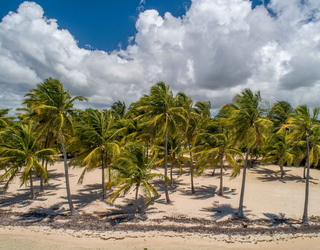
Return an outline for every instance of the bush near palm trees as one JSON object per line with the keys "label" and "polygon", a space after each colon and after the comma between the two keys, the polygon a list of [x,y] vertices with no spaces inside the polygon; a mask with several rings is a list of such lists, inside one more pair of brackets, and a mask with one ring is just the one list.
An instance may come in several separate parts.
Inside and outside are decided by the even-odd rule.
{"label": "bush near palm trees", "polygon": [[53,134],[59,134],[63,152],[64,160],[64,164],[66,187],[68,201],[70,210],[72,215],[78,215],[78,214],[73,205],[70,189],[68,169],[67,158],[65,147],[63,131],[72,130],[72,116],[77,110],[73,108],[75,101],[87,101],[86,98],[81,96],[71,97],[68,90],[65,92],[63,84],[59,79],[50,78],[43,81],[45,82],[37,84],[37,88],[31,89],[29,93],[25,95],[23,103],[32,107],[32,113],[36,114],[31,118],[37,121],[44,120],[41,127],[41,131],[47,131],[51,130],[57,132]]}
{"label": "bush near palm trees", "polygon": [[152,195],[157,198],[160,196],[154,186],[149,182],[156,178],[162,179],[165,183],[169,184],[170,182],[167,176],[163,175],[164,174],[151,173],[152,166],[155,160],[155,157],[149,162],[146,161],[146,155],[145,150],[143,146],[135,143],[131,143],[124,147],[124,149],[115,158],[113,167],[117,174],[115,179],[108,183],[108,187],[114,186],[118,189],[109,197],[109,201],[113,203],[117,197],[121,194],[125,195],[130,191],[132,187],[135,187],[135,199],[136,207],[139,212],[141,211],[138,202],[139,189],[141,188],[143,193],[144,201],[147,208],[151,203]]}
{"label": "bush near palm trees", "polygon": [[34,123],[27,124],[18,124],[13,127],[9,127],[0,133],[0,135],[3,141],[0,144],[0,165],[5,164],[9,164],[9,168],[0,178],[0,182],[6,180],[6,184],[3,186],[5,191],[8,187],[9,183],[16,177],[18,173],[22,170],[21,181],[21,186],[30,180],[31,199],[35,199],[33,184],[33,174],[40,173],[44,175],[46,181],[48,178],[47,172],[42,164],[40,162],[42,158],[52,163],[56,160],[59,159],[58,154],[54,149],[48,148],[39,150],[39,135],[35,131]]}

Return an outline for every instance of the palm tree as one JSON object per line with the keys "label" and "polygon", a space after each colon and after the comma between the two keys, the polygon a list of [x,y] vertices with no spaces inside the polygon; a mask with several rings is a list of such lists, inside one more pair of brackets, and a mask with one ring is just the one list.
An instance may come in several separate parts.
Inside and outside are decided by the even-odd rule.
{"label": "palm tree", "polygon": [[35,131],[34,123],[27,124],[17,124],[16,126],[7,128],[6,130],[0,133],[3,141],[0,145],[0,163],[9,163],[10,165],[9,169],[0,177],[0,181],[7,180],[6,184],[3,186],[5,191],[8,187],[9,183],[14,179],[19,171],[23,168],[23,173],[21,177],[21,186],[26,183],[29,178],[30,181],[31,195],[31,199],[34,199],[34,193],[32,173],[42,173],[46,180],[48,179],[47,172],[40,162],[40,159],[45,159],[52,163],[57,159],[59,159],[58,154],[55,150],[49,148],[40,150],[38,150],[39,144],[39,137]]}
{"label": "palm tree", "polygon": [[141,186],[146,207],[148,207],[151,203],[152,195],[157,198],[159,197],[158,193],[154,186],[149,182],[155,178],[159,178],[163,180],[167,183],[171,183],[168,177],[162,174],[151,173],[152,165],[154,163],[154,159],[147,163],[146,158],[145,150],[141,145],[134,143],[129,143],[115,158],[114,164],[113,168],[118,172],[115,179],[108,183],[109,187],[114,186],[119,188],[109,197],[110,202],[114,202],[117,197],[121,194],[125,195],[134,185],[135,189],[135,201],[137,210],[140,212],[141,208],[139,207],[138,202],[139,189]]}
{"label": "palm tree", "polygon": [[246,171],[249,153],[251,148],[255,146],[259,147],[259,146],[263,145],[263,141],[267,138],[268,129],[272,124],[272,122],[262,116],[264,112],[264,110],[261,106],[262,99],[260,95],[260,91],[254,93],[249,89],[245,89],[240,94],[236,94],[233,100],[233,103],[224,105],[220,111],[221,115],[227,118],[221,118],[225,125],[230,127],[234,132],[234,139],[239,142],[239,144],[245,143],[247,146],[247,151],[245,161],[243,168],[243,174],[240,198],[238,214],[238,218],[244,218],[243,209],[243,204],[245,187],[246,175]]}
{"label": "palm tree", "polygon": [[[184,138],[181,134],[178,134],[174,136],[168,136],[168,163],[170,163],[170,180],[172,185],[174,183],[173,178],[173,168],[178,166],[179,170],[179,175],[183,174],[182,173],[182,170],[183,164],[189,161],[189,159],[188,158],[183,156],[184,151],[182,147],[182,145]],[[162,140],[157,144],[161,144],[152,148],[153,151],[156,151],[156,155],[157,153],[159,160],[154,164],[158,166],[163,164],[165,159],[164,160],[163,154],[164,156],[164,141]]]}
{"label": "palm tree", "polygon": [[118,101],[116,102],[111,106],[111,111],[112,109],[114,113],[118,115],[120,119],[124,119],[127,110],[125,102]]}
{"label": "palm tree", "polygon": [[233,167],[233,172],[231,175],[232,178],[236,176],[240,172],[240,168],[236,158],[237,157],[243,160],[242,152],[237,148],[235,147],[235,143],[232,138],[230,131],[220,128],[220,133],[216,134],[206,133],[202,133],[200,136],[202,140],[202,144],[194,148],[196,152],[195,156],[198,160],[196,164],[197,170],[195,175],[200,175],[206,168],[211,167],[215,167],[220,164],[220,188],[218,192],[219,195],[223,196],[223,162],[227,161],[230,166]]}
{"label": "palm tree", "polygon": [[64,90],[63,83],[58,79],[48,78],[43,83],[37,84],[37,89],[31,89],[29,93],[25,95],[25,99],[23,100],[23,104],[28,104],[32,103],[33,111],[39,115],[34,117],[34,119],[45,119],[46,121],[42,126],[42,131],[54,130],[60,135],[60,139],[63,151],[65,176],[67,196],[70,210],[72,215],[78,215],[78,214],[73,205],[70,189],[68,169],[67,159],[63,134],[63,130],[72,129],[72,121],[70,116],[76,111],[73,107],[75,101],[87,101],[86,97],[78,96],[72,98],[70,95],[68,90],[66,91]]}
{"label": "palm tree", "polygon": [[[108,156],[119,153],[120,149],[117,136],[127,128],[116,128],[116,117],[111,110],[97,110],[89,109],[88,111],[78,116],[74,127],[75,133],[75,137],[70,142],[67,149],[73,151],[78,151],[78,154],[70,161],[69,165],[76,165],[85,166],[83,171],[79,179],[81,183],[86,172],[94,169],[101,165],[102,169],[102,198],[106,199],[105,178],[105,170]],[[109,170],[109,183],[111,180],[111,168],[107,166]]]}
{"label": "palm tree", "polygon": [[310,158],[308,137],[314,130],[319,128],[319,124],[318,117],[320,108],[314,108],[311,116],[309,108],[307,105],[300,105],[295,109],[295,113],[291,117],[287,119],[286,124],[283,125],[282,128],[289,128],[290,132],[288,135],[288,139],[294,141],[300,141],[304,138],[306,139],[307,157],[307,174],[305,194],[304,212],[303,213],[302,223],[308,224],[308,212],[309,190],[310,164]]}
{"label": "palm tree", "polygon": [[276,101],[272,106],[268,115],[268,118],[273,122],[274,128],[275,128],[277,132],[286,121],[294,112],[294,110],[289,102],[285,101]]}
{"label": "palm tree", "polygon": [[284,173],[283,167],[287,162],[287,166],[291,166],[294,160],[295,156],[294,151],[293,153],[292,143],[289,142],[286,137],[286,131],[279,131],[279,132],[273,135],[266,144],[267,144],[265,150],[266,148],[267,153],[266,154],[263,158],[260,163],[262,164],[271,163],[275,161],[277,161],[280,168],[281,174],[281,179],[283,179]]}
{"label": "palm tree", "polygon": [[[144,117],[150,119],[148,123],[159,133],[159,136],[164,136],[165,144],[165,176],[167,176],[167,170],[168,156],[167,158],[168,133],[175,134],[176,130],[182,127],[186,127],[187,121],[187,112],[181,107],[176,107],[176,101],[169,86],[162,82],[160,82],[150,88],[150,95],[146,95],[140,99],[138,103],[139,107],[138,109],[144,111],[144,113],[136,118],[137,119]],[[164,183],[165,189],[166,201],[169,205],[170,201],[166,182]]]}
{"label": "palm tree", "polygon": [[192,150],[197,139],[198,129],[200,129],[197,119],[199,115],[196,113],[192,107],[193,103],[192,99],[182,92],[177,93],[177,105],[185,109],[188,115],[188,121],[186,131],[186,142],[188,149],[189,147],[190,161],[190,167],[191,189],[191,193],[195,193],[193,177],[194,176],[193,161]]}
{"label": "palm tree", "polygon": [[7,126],[14,120],[14,117],[7,116],[7,115],[10,110],[11,109],[0,109],[0,131]]}

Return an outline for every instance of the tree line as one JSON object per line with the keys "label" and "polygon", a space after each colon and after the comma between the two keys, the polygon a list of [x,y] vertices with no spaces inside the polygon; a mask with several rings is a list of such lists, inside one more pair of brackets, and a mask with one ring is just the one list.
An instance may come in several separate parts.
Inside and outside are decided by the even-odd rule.
{"label": "tree line", "polygon": [[[152,181],[156,178],[163,181],[167,205],[170,201],[168,185],[174,185],[173,168],[179,168],[179,175],[188,167],[190,178],[190,192],[195,193],[193,178],[201,174],[205,169],[212,168],[214,176],[216,168],[220,167],[220,187],[217,193],[223,197],[223,174],[226,163],[232,170],[231,178],[239,175],[242,168],[242,181],[237,218],[244,218],[243,207],[247,167],[252,166],[254,158],[259,159],[261,164],[273,163],[279,166],[280,178],[284,178],[283,166],[304,165],[303,177],[306,181],[304,208],[302,223],[308,223],[308,209],[310,166],[318,166],[320,150],[319,108],[310,109],[306,104],[293,108],[288,101],[278,101],[271,103],[262,99],[259,91],[254,93],[249,89],[245,89],[240,93],[235,95],[231,103],[223,105],[217,114],[212,117],[210,112],[211,106],[210,101],[193,103],[192,99],[181,91],[174,96],[169,85],[160,82],[151,87],[150,93],[143,96],[127,108],[125,103],[120,101],[114,103],[110,109],[91,109],[81,110],[73,108],[76,101],[89,101],[84,96],[72,97],[59,79],[49,78],[38,84],[25,95],[16,117],[8,116],[9,109],[0,109],[0,169],[4,171],[0,178],[4,191],[15,177],[20,177],[21,185],[30,182],[31,199],[34,199],[34,177],[40,178],[40,192],[44,192],[45,184],[49,181],[48,167],[63,158],[64,164],[66,189],[69,206],[72,215],[78,214],[73,204],[70,189],[68,169],[72,166],[84,168],[77,182],[82,182],[87,172],[96,169],[101,169],[101,198],[113,203],[119,195],[124,195],[135,187],[135,198],[137,210],[141,211],[138,202],[138,196],[141,192],[146,206],[150,205],[152,196],[157,198],[159,194]],[[160,166],[164,166],[164,174],[157,173],[151,170]]]}

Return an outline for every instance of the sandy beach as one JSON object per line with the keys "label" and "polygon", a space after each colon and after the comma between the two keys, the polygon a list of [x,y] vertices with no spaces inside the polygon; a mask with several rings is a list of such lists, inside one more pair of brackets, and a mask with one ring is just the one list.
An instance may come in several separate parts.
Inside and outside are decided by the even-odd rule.
{"label": "sandy beach", "polygon": [[[190,194],[190,175],[186,170],[179,178],[175,170],[174,183],[168,190],[173,204],[166,205],[161,181],[154,183],[160,195],[146,210],[144,214],[135,214],[134,189],[126,197],[120,197],[113,205],[101,200],[101,170],[92,171],[86,175],[83,184],[77,184],[82,168],[70,168],[70,180],[74,203],[81,217],[69,217],[64,180],[63,163],[59,162],[49,167],[50,179],[43,193],[39,193],[39,181],[35,180],[36,188],[36,200],[30,200],[29,187],[20,186],[18,178],[11,184],[7,192],[0,195],[0,249],[33,249],[145,249],[212,249],[249,249],[253,248],[266,249],[319,249],[320,215],[320,199],[319,194],[320,170],[311,169],[309,212],[310,226],[299,225],[303,211],[305,183],[302,177],[303,167],[285,167],[285,175],[283,180],[280,179],[279,167],[274,165],[256,165],[248,170],[244,209],[247,219],[242,221],[232,219],[238,207],[241,175],[230,181],[230,169],[224,175],[225,196],[221,197],[216,194],[219,183],[219,169],[212,178],[210,169],[195,179],[195,194]],[[143,197],[138,200],[143,205]],[[157,171],[164,171],[160,167]]]}

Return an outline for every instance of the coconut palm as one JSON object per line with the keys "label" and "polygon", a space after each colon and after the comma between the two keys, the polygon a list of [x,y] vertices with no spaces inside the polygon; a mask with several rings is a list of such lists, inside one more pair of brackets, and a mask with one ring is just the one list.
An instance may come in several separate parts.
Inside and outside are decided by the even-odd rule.
{"label": "coconut palm", "polygon": [[[173,178],[173,168],[175,167],[179,168],[179,175],[183,174],[182,173],[182,170],[183,164],[189,161],[189,159],[188,158],[183,156],[185,152],[182,147],[184,137],[179,134],[178,134],[174,136],[168,136],[168,153],[167,151],[168,159],[168,163],[170,163],[170,180],[172,185],[174,183]],[[158,140],[158,145],[152,148],[154,149],[151,150],[156,151],[159,160],[154,164],[157,165],[163,165],[164,161],[165,160],[163,156],[164,154],[164,141],[163,140],[159,141]]]}
{"label": "coconut palm", "polygon": [[[167,154],[168,138],[168,134],[174,134],[178,129],[182,127],[186,127],[188,115],[184,108],[176,106],[176,100],[174,97],[169,85],[164,85],[166,84],[162,82],[160,82],[155,85],[151,87],[149,95],[142,97],[138,103],[138,109],[144,111],[144,113],[135,119],[143,118],[147,118],[151,120],[148,121],[149,125],[153,127],[155,131],[158,131],[159,136],[163,136],[165,141],[165,176],[167,176],[167,166],[168,160]],[[165,182],[165,189],[166,201],[168,205],[170,202],[167,186]]]}
{"label": "coconut palm", "polygon": [[268,141],[266,146],[265,149],[267,152],[266,154],[260,162],[261,164],[272,163],[276,160],[280,168],[281,175],[281,179],[283,179],[284,173],[283,167],[287,162],[287,166],[291,166],[296,156],[295,157],[294,151],[292,147],[292,143],[290,143],[286,137],[286,131],[280,131],[277,133],[272,135],[272,136]]}
{"label": "coconut palm", "polygon": [[285,101],[276,101],[272,106],[268,115],[268,118],[273,122],[274,128],[275,128],[277,132],[286,121],[294,112],[294,110],[289,102]]}
{"label": "coconut palm", "polygon": [[269,120],[263,117],[264,109],[261,107],[262,99],[260,95],[260,91],[254,93],[249,89],[245,89],[240,94],[236,94],[233,100],[234,102],[223,106],[220,113],[227,118],[221,118],[224,124],[234,130],[234,139],[239,142],[239,144],[245,143],[247,147],[245,162],[243,168],[243,174],[239,206],[238,214],[238,218],[244,218],[243,209],[243,204],[245,187],[246,177],[246,171],[249,153],[251,148],[255,146],[257,147],[261,146],[266,139],[269,131],[268,128],[272,126],[272,122]]}
{"label": "coconut palm", "polygon": [[8,116],[7,115],[10,110],[11,109],[0,109],[0,131],[5,128],[9,125],[11,124],[14,119],[14,117]]}
{"label": "coconut palm", "polygon": [[125,102],[118,101],[116,102],[111,106],[111,110],[112,110],[118,115],[120,119],[124,119],[125,115],[127,110]]}
{"label": "coconut palm", "polygon": [[4,186],[4,190],[7,189],[9,184],[23,168],[21,179],[21,186],[30,180],[31,195],[31,199],[34,199],[33,177],[32,176],[33,173],[41,173],[47,181],[48,177],[47,172],[40,162],[41,159],[45,159],[50,162],[54,162],[55,160],[59,159],[58,154],[55,150],[50,148],[38,150],[39,146],[39,137],[35,131],[34,123],[26,124],[17,124],[16,126],[7,128],[6,130],[0,133],[3,141],[0,145],[0,164],[3,163],[9,164],[9,168],[0,178],[0,182],[7,180],[6,184]]}
{"label": "coconut palm", "polygon": [[152,165],[154,162],[155,157],[147,164],[145,150],[141,145],[134,143],[129,143],[115,158],[113,168],[118,172],[115,179],[108,183],[109,187],[114,186],[118,189],[109,197],[109,201],[113,203],[117,197],[121,194],[125,195],[129,192],[132,187],[135,187],[135,201],[137,210],[140,212],[141,208],[139,207],[138,202],[139,188],[141,187],[143,193],[144,201],[147,208],[151,203],[152,195],[157,198],[159,197],[158,193],[154,186],[149,182],[155,178],[159,178],[163,180],[168,184],[170,181],[167,176],[163,175],[164,174],[151,173]]}
{"label": "coconut palm", "polygon": [[193,164],[193,159],[192,150],[195,144],[199,130],[201,127],[199,123],[200,119],[199,120],[200,116],[193,108],[192,109],[193,103],[192,99],[182,92],[177,93],[177,105],[185,109],[188,115],[188,121],[186,131],[187,131],[185,136],[187,140],[186,141],[187,147],[189,148],[190,160],[190,167],[191,189],[191,193],[195,193],[193,177],[194,173]]}
{"label": "coconut palm", "polygon": [[320,108],[314,108],[311,116],[309,107],[306,105],[300,105],[295,109],[295,113],[289,118],[287,119],[286,123],[282,127],[283,129],[288,128],[290,129],[290,133],[288,135],[288,139],[294,141],[301,141],[304,137],[306,141],[307,157],[307,176],[306,180],[305,199],[303,216],[302,221],[304,224],[308,224],[308,212],[309,190],[310,164],[309,141],[308,143],[309,136],[315,129],[319,129],[319,122],[318,117]]}
{"label": "coconut palm", "polygon": [[[319,164],[320,152],[320,129],[316,128],[310,133],[308,137],[309,149],[309,158],[310,168],[312,165],[316,168]],[[305,162],[303,170],[303,179],[306,179],[307,163],[307,150],[306,140],[301,139],[301,140],[294,144],[294,148],[296,156],[294,163],[295,166],[300,166],[302,162],[306,161]]]}
{"label": "coconut palm", "polygon": [[231,136],[231,132],[220,127],[220,133],[215,134],[207,133],[209,132],[200,134],[201,139],[202,143],[195,148],[196,153],[195,156],[198,160],[196,166],[197,170],[195,174],[200,175],[203,171],[209,167],[214,167],[214,168],[220,164],[220,188],[218,192],[219,195],[223,196],[223,162],[225,161],[233,168],[233,172],[231,175],[232,178],[238,174],[240,170],[240,166],[238,163],[236,158],[243,160],[242,152],[236,147],[236,144]]}
{"label": "coconut palm", "polygon": [[90,109],[84,113],[79,115],[76,120],[74,128],[75,132],[75,136],[69,143],[67,149],[73,151],[78,151],[77,155],[70,161],[69,165],[74,165],[85,166],[78,182],[81,183],[86,172],[95,169],[101,165],[102,170],[102,198],[106,199],[105,180],[105,168],[109,168],[109,183],[111,180],[111,170],[107,163],[107,158],[111,155],[117,154],[120,150],[119,142],[117,140],[120,134],[126,130],[126,128],[116,128],[116,115],[110,110],[96,110]]}
{"label": "coconut palm", "polygon": [[37,84],[37,88],[31,89],[29,93],[24,96],[23,104],[31,105],[33,108],[33,112],[35,112],[39,115],[34,116],[33,119],[38,120],[45,120],[46,122],[42,124],[42,131],[55,130],[60,136],[60,140],[62,147],[64,159],[64,164],[66,187],[68,201],[70,210],[72,215],[78,215],[78,214],[73,205],[70,189],[68,169],[67,159],[65,147],[63,131],[65,131],[65,133],[67,129],[72,129],[72,122],[71,115],[76,111],[73,107],[75,101],[87,101],[86,97],[78,96],[72,98],[70,95],[68,90],[66,91],[64,90],[63,84],[59,79],[47,78],[43,83]]}

